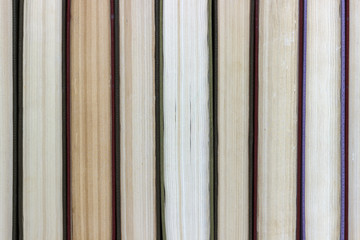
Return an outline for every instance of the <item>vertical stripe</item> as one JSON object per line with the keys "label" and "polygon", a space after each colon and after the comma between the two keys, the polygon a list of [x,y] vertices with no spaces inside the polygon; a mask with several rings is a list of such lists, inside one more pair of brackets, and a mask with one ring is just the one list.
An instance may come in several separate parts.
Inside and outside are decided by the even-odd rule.
{"label": "vertical stripe", "polygon": [[218,239],[246,239],[249,235],[249,135],[249,75],[250,7],[250,0],[242,0],[236,2],[218,1],[218,21],[219,25],[218,44],[218,66],[214,65],[218,70],[218,97],[217,101],[218,107],[218,114],[214,116],[218,119],[218,186],[219,191],[218,200]]}
{"label": "vertical stripe", "polygon": [[165,197],[165,217],[166,237],[170,239],[174,238],[187,239],[191,238],[202,239],[209,239],[211,234],[210,203],[211,188],[210,183],[211,146],[210,114],[211,102],[209,93],[211,88],[209,76],[209,60],[210,56],[209,45],[209,11],[208,7],[209,1],[201,0],[195,3],[187,0],[183,1],[164,0],[163,17],[164,87],[164,175]]}
{"label": "vertical stripe", "polygon": [[345,50],[346,46],[345,45],[345,0],[341,0],[341,211],[340,234],[340,240],[344,240],[345,236]]}
{"label": "vertical stripe", "polygon": [[23,69],[24,75],[22,88],[23,92],[23,151],[23,200],[24,216],[23,220],[24,228],[24,239],[63,239],[62,182],[62,117],[61,84],[62,78],[61,74],[62,60],[61,50],[62,42],[61,32],[62,28],[62,4],[60,0],[48,2],[44,0],[26,1],[24,3],[24,28]]}
{"label": "vertical stripe", "polygon": [[67,0],[66,13],[66,166],[66,199],[66,236],[67,240],[72,240],[72,221],[71,189],[71,114],[71,102],[70,104],[71,98],[70,61],[71,59],[70,53],[71,45],[70,47],[71,39],[71,33],[70,29],[71,19],[71,0]]}
{"label": "vertical stripe", "polygon": [[13,51],[12,46],[13,42],[12,29],[12,21],[13,17],[12,10],[13,5],[11,0],[2,0],[0,7],[0,239],[11,239],[12,234],[13,204],[13,176],[13,148],[13,99],[13,58]]}
{"label": "vertical stripe", "polygon": [[120,0],[120,50],[122,54],[120,54],[120,114],[121,158],[120,162],[121,174],[121,225],[123,239],[156,239],[156,185],[155,130],[155,34],[154,1],[142,0]]}
{"label": "vertical stripe", "polygon": [[344,234],[345,240],[347,240],[349,231],[348,232],[349,224],[349,210],[348,212],[349,204],[349,191],[348,193],[349,185],[349,55],[350,41],[349,36],[350,13],[349,0],[345,0],[345,134],[345,189],[344,218],[345,223],[344,224],[344,228],[345,233]]}
{"label": "vertical stripe", "polygon": [[303,44],[304,44],[303,49],[303,69],[302,67],[303,75],[303,81],[302,110],[302,177],[301,175],[302,181],[302,239],[305,240],[306,238],[306,234],[305,223],[306,225],[305,216],[305,175],[306,177],[305,170],[305,149],[306,143],[305,145],[306,131],[306,69],[307,47],[307,0],[304,0],[304,23]]}
{"label": "vertical stripe", "polygon": [[296,239],[300,240],[302,236],[302,190],[303,192],[302,186],[303,182],[302,175],[303,167],[302,169],[303,161],[303,134],[302,136],[303,128],[303,113],[304,109],[303,97],[304,91],[303,87],[304,75],[303,69],[304,59],[304,0],[299,0],[299,28],[298,37],[299,41],[298,56],[298,88],[299,86],[298,93],[298,130],[297,134],[298,139],[297,146],[297,168],[298,166],[297,173],[297,216]]}
{"label": "vertical stripe", "polygon": [[298,104],[299,94],[298,65],[299,41],[298,35],[299,29],[299,1],[276,0],[272,1],[260,1],[259,16],[259,80],[258,137],[258,222],[257,230],[259,239],[292,239],[296,238],[297,216],[297,197],[298,135]]}
{"label": "vertical stripe", "polygon": [[112,141],[112,134],[111,75],[111,30],[110,1],[102,1],[98,0],[87,2],[80,0],[71,0],[71,7],[71,85],[71,166],[72,238],[77,239],[108,239],[112,237],[112,169],[112,151],[111,147]]}
{"label": "vertical stripe", "polygon": [[307,19],[306,98],[306,166],[305,190],[306,210],[306,237],[312,239],[339,239],[340,235],[341,195],[341,148],[340,144],[341,136],[341,23],[341,0],[308,0]]}

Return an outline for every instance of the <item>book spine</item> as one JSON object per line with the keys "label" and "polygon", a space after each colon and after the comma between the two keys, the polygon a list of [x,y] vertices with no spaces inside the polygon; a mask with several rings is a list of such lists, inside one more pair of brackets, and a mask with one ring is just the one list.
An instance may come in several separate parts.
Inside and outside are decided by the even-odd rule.
{"label": "book spine", "polygon": [[120,162],[121,200],[121,236],[125,239],[155,239],[157,235],[156,216],[156,183],[155,122],[155,20],[154,1],[134,0],[120,0],[119,10],[120,24],[120,113],[120,148],[121,158]]}
{"label": "book spine", "polygon": [[360,138],[360,115],[359,111],[360,105],[360,58],[359,54],[360,46],[360,29],[358,24],[360,20],[360,16],[356,13],[360,10],[360,1],[348,1],[347,18],[348,25],[347,32],[347,44],[348,70],[347,88],[348,94],[348,109],[347,113],[348,119],[348,127],[347,131],[348,135],[348,170],[347,168],[348,183],[348,239],[356,239],[360,238],[360,230],[359,226],[360,222],[360,187],[359,189],[360,181],[360,166],[359,162],[360,156],[360,150],[359,146]]}
{"label": "book spine", "polygon": [[218,1],[218,65],[213,67],[218,67],[218,115],[214,117],[218,117],[218,190],[218,239],[246,239],[249,235],[249,133],[249,70],[250,12],[250,1],[239,1],[235,3],[231,3],[224,1]]}
{"label": "book spine", "polygon": [[308,0],[307,11],[307,49],[306,62],[306,121],[305,176],[305,194],[306,238],[313,239],[336,239],[340,237],[341,213],[341,117],[341,17],[339,8],[341,1]]}
{"label": "book spine", "polygon": [[261,1],[259,7],[259,54],[258,97],[259,101],[258,114],[258,194],[257,202],[258,206],[258,224],[257,229],[258,239],[292,239],[296,238],[297,209],[296,205],[297,193],[298,139],[298,81],[299,15],[299,3],[292,1],[279,1],[277,5],[270,1]]}
{"label": "book spine", "polygon": [[41,0],[24,2],[24,15],[23,70],[23,121],[23,203],[23,223],[24,235],[28,239],[44,238],[49,239],[62,239],[63,230],[62,225],[62,147],[62,83],[61,66],[62,58],[61,50],[62,42],[62,4],[60,0],[49,2]]}
{"label": "book spine", "polygon": [[167,239],[180,238],[189,239],[196,235],[198,239],[209,239],[211,235],[211,187],[210,182],[211,146],[210,114],[212,105],[210,98],[211,85],[210,78],[211,73],[209,60],[211,55],[208,37],[211,37],[209,30],[209,1],[205,0],[195,1],[177,1],[163,0],[163,42],[164,64],[163,94],[164,104],[164,158],[163,162],[164,166],[165,210],[165,230]]}
{"label": "book spine", "polygon": [[113,217],[112,204],[112,143],[111,66],[111,28],[110,1],[103,1],[99,0],[87,2],[79,0],[71,0],[71,34],[70,39],[71,49],[70,64],[71,118],[71,193],[72,225],[71,234],[74,239],[87,239],[91,238],[102,239],[111,239],[113,228],[112,221]]}
{"label": "book spine", "polygon": [[12,9],[12,0],[5,0],[0,5],[0,14],[1,18],[0,23],[0,90],[0,214],[0,239],[11,239],[12,233],[12,223],[13,214],[12,210],[13,200],[12,192],[13,186],[13,123],[13,86],[13,51],[12,47],[13,42],[12,29],[13,14]]}

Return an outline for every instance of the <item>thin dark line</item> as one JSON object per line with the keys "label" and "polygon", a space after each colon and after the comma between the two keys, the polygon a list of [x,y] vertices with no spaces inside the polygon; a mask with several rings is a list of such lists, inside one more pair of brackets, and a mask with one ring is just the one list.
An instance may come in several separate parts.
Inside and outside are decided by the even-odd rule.
{"label": "thin dark line", "polygon": [[259,28],[259,0],[255,0],[254,13],[254,22],[255,26],[254,31],[254,73],[254,112],[254,144],[253,149],[254,147],[253,154],[254,158],[253,159],[253,230],[252,235],[253,233],[253,239],[256,240],[257,238],[257,178],[258,152],[258,50]]}
{"label": "thin dark line", "polygon": [[346,25],[345,8],[345,0],[341,0],[341,206],[340,239],[345,240],[345,91],[346,93],[345,86],[345,51],[346,47],[345,38]]}
{"label": "thin dark line", "polygon": [[112,149],[112,231],[112,240],[116,240],[117,233],[116,216],[116,211],[117,207],[116,202],[116,123],[117,125],[116,118],[116,109],[115,84],[116,81],[115,74],[116,65],[115,60],[115,45],[116,47],[115,41],[116,37],[115,36],[115,11],[114,13],[115,7],[114,0],[111,0],[110,4],[111,18],[111,97],[112,119]]}
{"label": "thin dark line", "polygon": [[301,239],[305,240],[305,185],[305,140],[306,110],[306,68],[307,34],[307,0],[302,0],[304,1],[303,12],[304,16],[303,17],[303,59],[302,64],[303,78],[303,82],[302,103],[303,104],[302,111],[302,173],[301,171],[302,177],[302,191],[301,198],[302,212],[301,223],[302,225],[301,230],[301,234],[302,238]]}
{"label": "thin dark line", "polygon": [[[214,4],[216,4],[216,0],[208,0],[208,31],[207,35],[208,43],[209,56],[208,63],[208,73],[209,95],[209,148],[210,146],[209,155],[210,153],[209,165],[210,177],[209,175],[210,211],[210,239],[216,239],[217,232],[217,228],[216,223],[217,219],[216,215],[217,209],[216,202],[217,198],[217,194],[215,194],[215,190],[217,184],[215,180],[216,170],[216,162],[215,155],[217,151],[217,147],[215,145],[215,135],[217,124],[217,118],[214,113],[215,107],[215,102],[214,95],[215,87],[214,85],[216,80],[214,71],[218,67],[213,63],[214,57],[214,50],[216,51],[217,44],[212,41],[217,41],[217,37],[216,32],[217,24],[216,22],[217,18],[213,19],[213,15],[216,10]],[[215,27],[215,33],[213,31]]]}
{"label": "thin dark line", "polygon": [[157,19],[157,33],[156,38],[158,42],[158,48],[156,51],[156,61],[158,65],[158,69],[157,76],[154,78],[158,79],[158,91],[157,100],[158,98],[157,106],[159,110],[156,121],[157,129],[159,136],[157,139],[159,146],[157,150],[157,162],[159,169],[159,173],[158,173],[160,185],[160,229],[160,239],[166,240],[166,233],[165,210],[165,199],[164,176],[164,123],[163,100],[164,100],[163,95],[163,0],[158,0],[156,19]]}
{"label": "thin dark line", "polygon": [[348,157],[349,151],[348,152],[349,136],[349,50],[350,46],[349,41],[349,34],[350,15],[349,0],[346,0],[345,5],[345,13],[346,17],[345,28],[345,227],[344,225],[345,229],[344,228],[345,234],[345,240],[349,239],[348,238],[348,225],[349,219],[348,220],[349,197],[348,199],[349,169]]}
{"label": "thin dark line", "polygon": [[161,117],[160,113],[161,109],[161,100],[160,102],[161,94],[160,88],[161,74],[162,74],[160,65],[161,61],[161,25],[161,20],[160,22],[161,15],[161,11],[160,7],[161,3],[160,0],[155,0],[155,54],[155,134],[156,140],[155,144],[156,164],[156,177],[155,181],[156,185],[156,209],[157,239],[163,239],[162,236],[163,229],[162,228],[162,216],[161,212],[162,207],[161,200],[161,150]]}
{"label": "thin dark line", "polygon": [[17,190],[17,206],[18,210],[17,215],[17,221],[18,239],[22,240],[23,238],[23,184],[23,151],[23,141],[22,143],[23,135],[23,74],[23,22],[24,4],[24,0],[19,0],[18,17],[18,53],[17,51],[18,56],[17,69],[18,73],[17,84],[18,82],[17,89],[18,93],[17,94],[17,137],[18,135],[17,142]]}
{"label": "thin dark line", "polygon": [[253,239],[253,224],[254,218],[253,214],[254,198],[254,193],[253,189],[254,183],[254,150],[254,98],[254,65],[255,61],[254,57],[255,53],[255,1],[253,0],[250,3],[250,18],[249,41],[250,45],[249,58],[249,115],[249,134],[248,139],[249,143],[248,148],[249,146],[249,197],[248,195],[249,201],[249,239]]}
{"label": "thin dark line", "polygon": [[121,239],[121,208],[120,202],[121,204],[120,187],[120,87],[119,89],[120,83],[120,69],[119,65],[120,57],[120,52],[119,48],[120,44],[119,39],[119,0],[113,0],[114,7],[113,12],[114,15],[112,32],[114,33],[114,44],[113,48],[114,60],[113,58],[114,64],[114,95],[115,131],[115,157],[114,161],[115,165],[115,199],[116,207],[115,212],[116,216],[116,239],[119,240]]}
{"label": "thin dark line", "polygon": [[67,77],[66,73],[67,67],[66,63],[67,55],[66,53],[67,49],[66,43],[67,29],[66,23],[67,1],[63,0],[62,3],[62,139],[63,157],[62,174],[63,196],[62,203],[63,209],[63,239],[66,240],[67,238],[67,198],[67,142],[66,133],[67,122],[66,114],[67,110],[66,101],[66,90],[67,88],[66,83]]}
{"label": "thin dark line", "polygon": [[71,30],[70,32],[71,12],[71,0],[67,0],[67,4],[66,27],[66,83],[66,142],[67,146],[66,150],[67,150],[66,156],[67,160],[67,178],[66,176],[67,184],[67,195],[66,193],[67,201],[67,209],[66,230],[67,240],[71,240],[71,231],[72,233],[71,224],[72,226],[71,219],[71,130],[71,115],[70,117],[71,109],[71,105],[70,101],[71,99],[70,70],[71,72],[70,66],[70,62],[71,58],[70,53],[70,36]]}
{"label": "thin dark line", "polygon": [[302,224],[302,180],[302,135],[303,123],[302,119],[303,107],[303,103],[302,99],[303,93],[303,61],[304,55],[303,57],[304,45],[304,0],[299,0],[299,16],[298,39],[298,72],[298,128],[297,137],[298,135],[297,144],[297,203],[297,212],[296,239],[298,240],[302,239],[302,230],[301,232]]}
{"label": "thin dark line", "polygon": [[212,42],[213,66],[212,64],[213,70],[213,103],[213,147],[213,182],[214,186],[213,199],[214,197],[213,203],[214,213],[213,217],[214,225],[214,239],[218,239],[218,104],[218,45],[218,0],[212,0]]}
{"label": "thin dark line", "polygon": [[19,20],[19,0],[13,0],[12,12],[13,16],[13,24],[12,28],[13,42],[12,47],[13,53],[13,67],[12,65],[13,71],[13,215],[12,238],[13,240],[17,240],[19,237],[19,221],[18,216],[19,218],[18,205],[18,130],[19,126],[18,119],[18,65],[19,67],[18,58],[18,48],[19,44],[18,42]]}

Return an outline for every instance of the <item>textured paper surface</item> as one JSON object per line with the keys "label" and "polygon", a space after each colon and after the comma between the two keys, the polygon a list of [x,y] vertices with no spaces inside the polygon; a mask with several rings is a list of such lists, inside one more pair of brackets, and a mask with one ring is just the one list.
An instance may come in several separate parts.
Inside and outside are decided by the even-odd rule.
{"label": "textured paper surface", "polygon": [[340,0],[333,1],[321,0],[307,0],[307,42],[306,71],[306,116],[305,177],[305,205],[306,239],[340,239],[340,184],[341,180],[340,171],[340,149],[340,118],[341,104],[340,100],[341,82],[341,10]]}
{"label": "textured paper surface", "polygon": [[13,95],[13,63],[12,59],[13,55],[12,46],[12,0],[3,0],[0,4],[0,239],[11,239],[12,235],[12,221],[13,181]]}
{"label": "textured paper surface", "polygon": [[210,142],[209,101],[209,56],[208,33],[208,0],[192,1],[188,0],[180,1],[163,0],[163,43],[164,65],[163,79],[164,113],[164,176],[165,198],[164,207],[166,239],[210,239],[210,176],[209,172],[210,166],[210,151],[209,146]]}
{"label": "textured paper surface", "polygon": [[112,233],[112,183],[111,128],[111,53],[110,30],[110,1],[92,0],[94,1],[72,0],[71,5],[71,80],[71,183],[72,225],[72,240],[111,239]]}
{"label": "textured paper surface", "polygon": [[360,149],[359,145],[360,141],[360,29],[359,27],[360,17],[359,13],[360,9],[360,1],[351,0],[350,3],[350,18],[351,20],[349,24],[350,30],[350,37],[349,42],[350,46],[349,57],[349,128],[349,191],[349,220],[349,239],[359,239],[360,237],[360,181]]}
{"label": "textured paper surface", "polygon": [[259,101],[258,114],[258,199],[257,231],[259,239],[295,239],[296,231],[296,218],[297,154],[298,92],[298,1],[277,0],[279,1],[261,1],[259,11],[259,80],[258,97]]}
{"label": "textured paper surface", "polygon": [[154,1],[142,0],[120,0],[120,115],[120,148],[121,156],[120,160],[121,196],[121,235],[123,239],[156,239],[156,214],[155,155],[155,44],[155,28]]}
{"label": "textured paper surface", "polygon": [[243,0],[241,1],[218,1],[218,95],[218,198],[218,239],[248,239],[249,235],[249,119],[249,78],[250,24],[250,0]]}
{"label": "textured paper surface", "polygon": [[23,225],[24,239],[63,239],[62,173],[62,79],[61,75],[62,59],[61,55],[62,45],[62,2],[58,0],[54,1],[38,0],[25,0],[24,4],[23,55],[23,84],[22,88],[23,94],[23,201]]}

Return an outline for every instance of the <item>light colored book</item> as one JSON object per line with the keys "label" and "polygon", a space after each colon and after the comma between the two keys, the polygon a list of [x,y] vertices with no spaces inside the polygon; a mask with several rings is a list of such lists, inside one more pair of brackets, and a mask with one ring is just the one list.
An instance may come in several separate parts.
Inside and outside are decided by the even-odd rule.
{"label": "light colored book", "polygon": [[307,43],[306,66],[306,91],[305,156],[305,219],[306,239],[339,239],[340,233],[340,189],[341,185],[340,166],[341,162],[340,151],[340,123],[341,104],[340,100],[341,80],[341,29],[340,0],[329,1],[325,0],[307,0]]}
{"label": "light colored book", "polygon": [[360,8],[360,1],[356,0],[351,0],[349,8],[350,12],[349,31],[350,31],[349,46],[345,46],[349,49],[349,111],[348,128],[349,126],[348,138],[349,142],[348,147],[349,155],[348,164],[348,174],[349,172],[348,181],[349,186],[348,193],[348,233],[349,239],[360,239],[360,182],[360,150],[359,146],[360,140],[360,30],[359,26],[360,18],[359,14]]}
{"label": "light colored book", "polygon": [[23,83],[22,87],[23,97],[23,137],[22,141],[23,157],[23,181],[22,185],[23,197],[22,207],[23,211],[23,229],[24,239],[63,239],[63,195],[62,186],[63,182],[62,128],[62,0],[51,1],[43,0],[25,0],[23,11],[23,67]]}
{"label": "light colored book", "polygon": [[258,161],[257,220],[257,239],[296,239],[296,234],[297,158],[298,99],[298,61],[299,5],[298,1],[276,1],[267,0],[259,2],[259,25],[258,60]]}
{"label": "light colored book", "polygon": [[110,5],[110,1],[95,0],[89,1],[71,0],[70,43],[70,70],[71,118],[70,122],[71,138],[71,212],[72,224],[71,228],[73,240],[104,239],[111,239],[112,235],[112,166],[111,143],[111,60]]}
{"label": "light colored book", "polygon": [[249,87],[250,81],[249,77],[250,65],[250,0],[242,0],[238,1],[218,1],[218,70],[218,111],[217,115],[218,121],[218,234],[218,239],[249,239],[249,233],[249,127]]}
{"label": "light colored book", "polygon": [[0,214],[0,239],[12,239],[13,199],[13,49],[12,24],[13,18],[12,13],[13,1],[9,0],[3,0],[0,4]]}
{"label": "light colored book", "polygon": [[121,199],[120,203],[121,219],[121,239],[156,239],[157,234],[156,217],[156,185],[155,181],[156,175],[155,138],[155,9],[155,4],[153,0],[120,0],[120,102],[120,179],[121,184],[120,189]]}
{"label": "light colored book", "polygon": [[211,234],[211,208],[210,204],[211,198],[210,192],[212,185],[210,185],[211,150],[210,107],[210,62],[210,48],[208,40],[211,36],[208,28],[210,15],[209,14],[210,1],[206,0],[193,1],[189,0],[163,0],[162,19],[163,61],[163,102],[164,124],[163,134],[164,140],[163,146],[164,156],[163,162],[164,176],[164,232],[167,239],[209,239]]}

